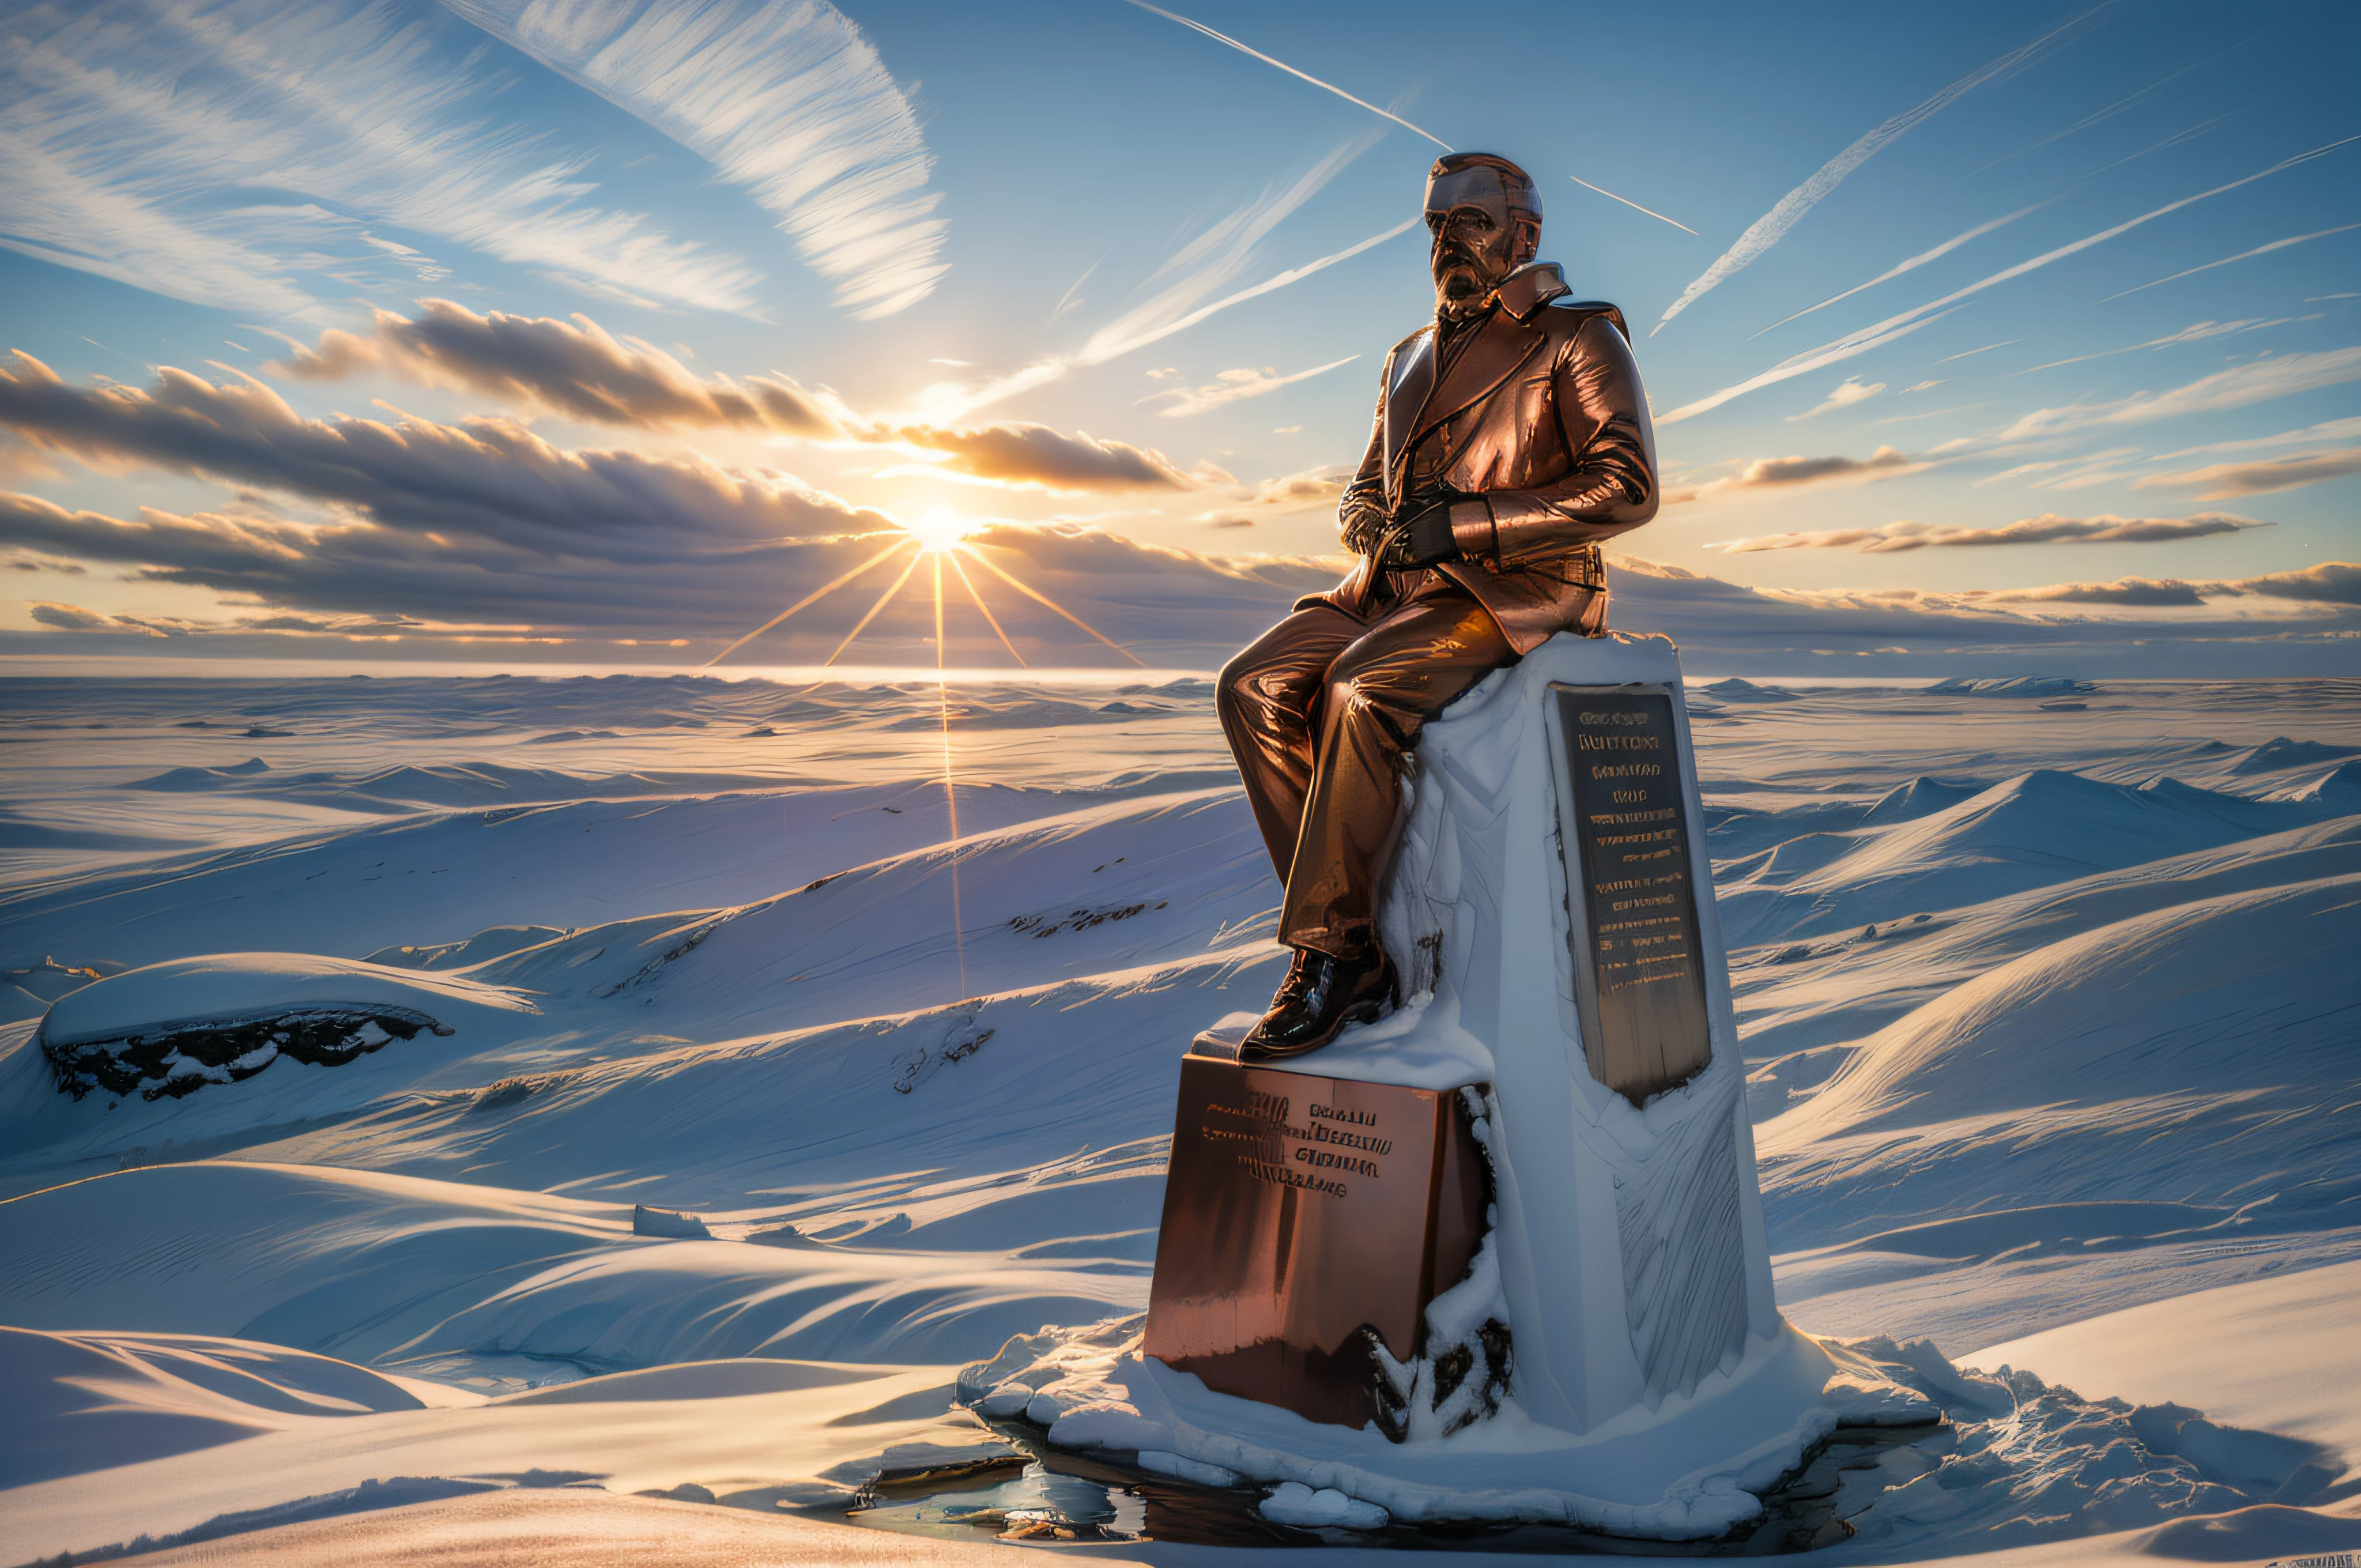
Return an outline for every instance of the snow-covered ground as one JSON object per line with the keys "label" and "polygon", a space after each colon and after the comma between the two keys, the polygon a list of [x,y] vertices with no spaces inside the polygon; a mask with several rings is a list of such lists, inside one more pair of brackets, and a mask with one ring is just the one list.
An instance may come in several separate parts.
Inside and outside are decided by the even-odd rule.
{"label": "snow-covered ground", "polygon": [[[519,1508],[562,1538],[563,1499],[666,1490],[674,1537],[732,1552],[747,1508],[838,1508],[870,1475],[1007,1453],[949,1404],[958,1370],[1049,1324],[1075,1347],[1105,1341],[1145,1305],[1178,1058],[1192,1032],[1268,995],[1277,887],[1227,766],[1202,680],[953,691],[954,839],[933,685],[785,687],[757,682],[395,678],[287,683],[13,681],[0,707],[0,1509],[13,1561],[214,1527],[311,1531],[316,1555],[363,1558],[404,1535]],[[1692,693],[1782,1303],[1804,1331],[1852,1337],[1954,1413],[1953,1448],[1907,1445],[1846,1476],[1847,1560],[1905,1561],[1971,1552],[2252,1557],[2361,1546],[2361,687],[2324,681],[1807,692],[1719,683]],[[1008,1518],[1072,1510],[1038,1472],[1001,1488]],[[1274,1501],[1272,1517],[1367,1522],[1314,1490]]]}

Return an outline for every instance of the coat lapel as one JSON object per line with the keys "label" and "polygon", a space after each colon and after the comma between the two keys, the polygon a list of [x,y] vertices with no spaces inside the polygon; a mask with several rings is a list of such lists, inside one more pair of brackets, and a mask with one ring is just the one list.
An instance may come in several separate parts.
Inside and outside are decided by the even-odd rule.
{"label": "coat lapel", "polygon": [[1388,473],[1393,472],[1409,445],[1409,438],[1433,389],[1435,381],[1435,331],[1430,324],[1399,352],[1391,367],[1385,404],[1384,428]]}
{"label": "coat lapel", "polygon": [[1545,340],[1543,333],[1529,327],[1503,309],[1488,318],[1432,390],[1411,428],[1405,450],[1458,412],[1484,400],[1516,373]]}

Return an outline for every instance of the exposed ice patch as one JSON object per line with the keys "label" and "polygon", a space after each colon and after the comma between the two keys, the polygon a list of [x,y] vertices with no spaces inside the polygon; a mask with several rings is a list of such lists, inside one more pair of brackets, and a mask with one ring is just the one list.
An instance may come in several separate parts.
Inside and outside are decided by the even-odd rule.
{"label": "exposed ice patch", "polygon": [[1332,1488],[1312,1489],[1294,1481],[1279,1484],[1257,1507],[1262,1515],[1277,1522],[1305,1528],[1333,1527],[1361,1530],[1380,1529],[1390,1521],[1386,1509]]}
{"label": "exposed ice patch", "polygon": [[2048,676],[2019,676],[1996,678],[1951,677],[1923,689],[1927,694],[2011,698],[2047,698],[2092,694],[2099,689],[2094,684],[2068,677]]}

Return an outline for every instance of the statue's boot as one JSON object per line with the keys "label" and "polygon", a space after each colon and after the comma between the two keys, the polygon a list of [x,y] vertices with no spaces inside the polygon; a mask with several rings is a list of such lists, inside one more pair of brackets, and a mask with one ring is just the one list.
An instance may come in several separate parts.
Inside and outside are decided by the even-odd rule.
{"label": "statue's boot", "polygon": [[1240,1057],[1246,1060],[1269,1060],[1313,1051],[1330,1043],[1347,1023],[1373,1023],[1388,1008],[1399,1005],[1400,986],[1396,970],[1378,945],[1372,943],[1343,958],[1301,948],[1268,1011],[1244,1040]]}

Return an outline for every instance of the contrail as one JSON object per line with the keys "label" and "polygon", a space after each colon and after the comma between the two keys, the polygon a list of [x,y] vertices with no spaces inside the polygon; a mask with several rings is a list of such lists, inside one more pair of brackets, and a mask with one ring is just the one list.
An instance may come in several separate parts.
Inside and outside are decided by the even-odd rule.
{"label": "contrail", "polygon": [[1178,333],[1221,311],[1278,289],[1356,256],[1423,223],[1422,214],[1345,249],[1289,270],[1202,307],[1166,325],[1129,338],[1102,344],[1095,335],[1078,356],[1075,362],[1093,366]]}
{"label": "contrail", "polygon": [[1575,176],[1568,175],[1574,182],[1680,229],[1696,236],[1697,232],[1685,225]]}
{"label": "contrail", "polygon": [[[1205,25],[1142,0],[1127,0],[1131,5],[1185,27],[1344,99],[1432,141],[1446,152],[1454,150],[1449,143],[1402,117],[1283,62]],[[1575,182],[1694,236],[1698,231],[1577,177],[1569,176]]]}
{"label": "contrail", "polygon": [[1342,89],[1282,62],[1207,26],[1141,0],[1128,0],[1136,6],[1183,26],[1342,98],[1415,133],[1450,152],[1451,145],[1402,117],[1357,97]]}
{"label": "contrail", "polygon": [[2029,44],[1964,77],[1915,107],[1879,125],[1836,156],[1743,233],[1736,243],[1685,290],[1651,331],[1652,336],[1698,298],[1745,268],[1767,251],[1854,170],[1885,146],[1973,88],[2023,65],[2104,5],[2082,13]]}
{"label": "contrail", "polygon": [[1750,341],[1779,326],[1859,293],[1941,257],[1967,243],[2032,212],[2044,203],[2036,203],[1997,219],[1986,223],[1905,260],[1869,281],[1793,313],[1750,335]]}
{"label": "contrail", "polygon": [[2225,47],[2078,121],[2047,137],[1996,159],[1968,172],[1971,176],[2015,158],[2065,138],[2110,117],[2172,82],[2238,48],[2250,38]]}
{"label": "contrail", "polygon": [[1675,422],[1718,407],[1744,393],[1852,356],[1923,325],[1938,313],[1948,313],[1969,297],[2114,237],[2158,218],[2325,155],[2361,139],[2356,135],[2289,158],[2254,174],[2180,200],[1999,271],[1943,297],[1794,356],[1753,378],[1656,417],[1657,425]]}
{"label": "contrail", "polygon": [[2312,239],[2361,228],[2361,223],[2281,239],[2235,255],[2184,270],[2109,296],[2096,302],[2103,303],[2207,270],[2296,245]]}

